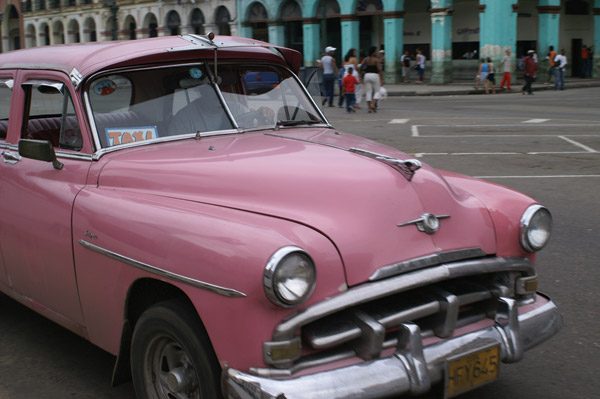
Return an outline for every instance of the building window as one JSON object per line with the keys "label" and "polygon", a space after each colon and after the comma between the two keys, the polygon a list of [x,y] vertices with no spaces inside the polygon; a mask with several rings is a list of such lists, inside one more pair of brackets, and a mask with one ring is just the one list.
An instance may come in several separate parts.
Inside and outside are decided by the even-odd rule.
{"label": "building window", "polygon": [[166,17],[167,22],[166,24],[170,35],[179,35],[180,33],[181,20],[179,14],[175,11],[171,10],[167,15],[167,19]]}
{"label": "building window", "polygon": [[215,22],[218,28],[218,35],[231,35],[230,23],[231,19],[230,14],[226,7],[221,6],[217,8],[215,15]]}
{"label": "building window", "polygon": [[205,21],[204,16],[201,10],[197,8],[195,8],[192,12],[191,16],[191,20],[190,24],[193,30],[194,34],[203,34],[205,33],[204,26]]}
{"label": "building window", "polygon": [[581,0],[567,0],[565,3],[565,15],[589,15],[590,6],[589,2]]}

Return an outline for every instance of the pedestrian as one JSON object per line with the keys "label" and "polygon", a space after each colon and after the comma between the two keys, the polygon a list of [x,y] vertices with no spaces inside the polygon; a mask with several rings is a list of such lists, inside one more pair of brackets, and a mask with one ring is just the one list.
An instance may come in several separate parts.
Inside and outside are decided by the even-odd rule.
{"label": "pedestrian", "polygon": [[524,60],[524,77],[525,83],[522,89],[522,93],[523,95],[527,94],[532,95],[533,93],[532,88],[532,84],[536,77],[538,68],[537,64],[534,59],[535,51],[533,50],[529,50]]}
{"label": "pedestrian", "polygon": [[363,78],[366,101],[368,105],[368,113],[377,112],[377,101],[380,96],[380,91],[382,79],[381,60],[377,51],[377,47],[372,46],[369,51],[368,56],[361,62],[364,72],[364,80]]}
{"label": "pedestrian", "polygon": [[564,90],[564,73],[567,63],[567,59],[565,55],[565,50],[562,48],[560,54],[556,56],[554,61],[556,65],[555,72],[555,87],[554,85],[555,90]]}
{"label": "pedestrian", "polygon": [[354,108],[354,105],[356,101],[355,91],[356,89],[356,85],[360,82],[357,78],[354,73],[355,72],[354,68],[351,66],[347,68],[347,72],[342,80],[345,96],[346,105],[346,109],[348,113],[356,112]]}
{"label": "pedestrian", "polygon": [[495,66],[490,57],[487,57],[486,62],[487,66],[488,65],[487,69],[488,71],[484,84],[485,93],[489,95],[490,91],[494,94],[496,93],[495,83],[496,85],[495,76]]}
{"label": "pedestrian", "polygon": [[329,107],[333,107],[334,87],[336,77],[338,70],[335,59],[333,57],[336,48],[328,45],[325,49],[325,55],[321,59],[320,66],[323,70],[323,83],[325,94],[322,104],[323,106],[328,102]]}
{"label": "pedestrian", "polygon": [[485,90],[486,87],[487,77],[489,70],[489,65],[483,57],[480,61],[479,69],[478,71],[479,81]]}
{"label": "pedestrian", "polygon": [[416,62],[416,68],[418,75],[418,79],[417,83],[423,83],[424,79],[425,67],[426,58],[423,54],[420,48],[417,49]]}
{"label": "pedestrian", "polygon": [[588,61],[586,65],[587,66],[586,71],[586,75],[588,78],[592,78],[593,72],[593,66],[594,60],[593,47],[589,45],[588,50]]}
{"label": "pedestrian", "polygon": [[410,71],[410,67],[411,59],[409,51],[405,51],[400,60],[402,65],[402,81],[405,83],[409,82],[410,76],[409,77]]}
{"label": "pedestrian", "polygon": [[583,78],[587,78],[587,71],[589,59],[589,51],[586,45],[583,45],[581,51],[581,61],[582,59],[580,70],[580,77]]}
{"label": "pedestrian", "polygon": [[556,58],[557,52],[555,51],[553,46],[549,46],[548,54],[546,58],[549,62],[548,73],[546,84],[550,84],[553,76],[554,76],[555,61],[553,60]]}
{"label": "pedestrian", "polygon": [[504,90],[504,86],[506,85],[506,90],[511,92],[511,81],[512,63],[511,50],[506,48],[502,63],[503,73],[503,77],[500,84],[500,90]]}
{"label": "pedestrian", "polygon": [[355,48],[351,48],[346,54],[344,58],[344,76],[349,73],[349,69],[352,68],[352,74],[357,78],[358,82],[355,88],[355,96],[356,100],[354,106],[355,109],[360,109],[360,104],[362,96],[362,86],[359,71],[359,67],[358,63],[357,52]]}

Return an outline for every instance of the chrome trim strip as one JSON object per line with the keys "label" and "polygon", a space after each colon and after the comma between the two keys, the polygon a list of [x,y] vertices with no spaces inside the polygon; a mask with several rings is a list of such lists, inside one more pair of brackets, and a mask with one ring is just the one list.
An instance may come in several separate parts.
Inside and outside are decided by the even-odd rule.
{"label": "chrome trim strip", "polygon": [[[63,152],[59,149],[57,149],[56,154],[58,158],[71,159],[80,160],[91,161],[94,159],[92,154],[75,153],[67,152]],[[18,145],[16,145],[5,143],[0,143],[0,149],[4,149],[16,151],[18,152]]]}
{"label": "chrome trim strip", "polygon": [[291,339],[295,335],[297,330],[302,326],[343,309],[351,307],[408,290],[446,280],[478,274],[492,273],[506,271],[522,271],[530,275],[535,274],[533,266],[526,258],[507,258],[495,257],[443,264],[433,267],[401,275],[380,281],[365,284],[355,287],[336,296],[317,303],[309,307],[302,312],[284,321],[276,327],[273,336],[273,341]]}
{"label": "chrome trim strip", "polygon": [[[325,397],[329,399],[368,398],[396,396],[425,389],[428,381],[431,385],[443,381],[445,369],[446,360],[457,355],[468,353],[475,348],[481,348],[491,345],[500,345],[502,362],[511,361],[503,335],[497,325],[452,338],[422,348],[416,356],[401,349],[391,356],[340,368],[294,378],[283,379],[287,370],[253,369],[249,372],[260,372],[255,375],[229,368],[223,369],[224,393],[225,398],[246,399],[273,399],[284,396],[290,399]],[[562,325],[562,319],[555,304],[550,301],[528,312],[518,315],[518,332],[523,349],[527,350],[548,339],[557,333]],[[420,365],[413,361],[419,359]]]}
{"label": "chrome trim strip", "polygon": [[134,267],[144,271],[148,272],[199,288],[208,290],[227,297],[246,297],[246,294],[237,290],[208,283],[167,271],[163,269],[156,267],[147,264],[125,256],[101,247],[84,240],[79,240],[79,242],[83,247]]}
{"label": "chrome trim strip", "polygon": [[384,266],[375,271],[369,278],[369,281],[374,281],[379,280],[403,273],[416,270],[435,265],[452,262],[460,260],[465,260],[479,257],[483,257],[487,255],[484,251],[479,248],[470,248],[452,251],[442,252],[389,265]]}

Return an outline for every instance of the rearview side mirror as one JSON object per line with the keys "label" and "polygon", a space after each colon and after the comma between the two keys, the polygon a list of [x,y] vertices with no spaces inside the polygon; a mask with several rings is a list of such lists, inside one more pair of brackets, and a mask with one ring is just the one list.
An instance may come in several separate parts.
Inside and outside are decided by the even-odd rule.
{"label": "rearview side mirror", "polygon": [[19,154],[23,157],[41,161],[52,162],[54,169],[61,170],[65,165],[58,160],[51,142],[46,140],[20,139],[18,145]]}

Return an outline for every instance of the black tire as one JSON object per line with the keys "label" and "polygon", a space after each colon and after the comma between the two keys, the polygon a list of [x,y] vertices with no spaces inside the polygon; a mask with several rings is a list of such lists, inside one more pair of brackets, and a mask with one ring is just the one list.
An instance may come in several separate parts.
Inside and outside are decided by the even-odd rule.
{"label": "black tire", "polygon": [[211,399],[220,397],[218,365],[203,327],[196,315],[192,313],[186,305],[179,301],[170,301],[157,304],[148,309],[141,315],[134,328],[131,346],[131,368],[134,387],[138,399]]}

